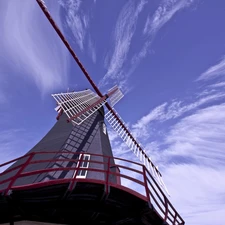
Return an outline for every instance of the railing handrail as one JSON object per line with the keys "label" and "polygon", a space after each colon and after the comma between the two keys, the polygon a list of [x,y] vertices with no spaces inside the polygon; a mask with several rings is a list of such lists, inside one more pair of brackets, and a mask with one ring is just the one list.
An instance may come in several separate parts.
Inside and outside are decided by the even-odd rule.
{"label": "railing handrail", "polygon": [[[75,154],[79,155],[81,153],[65,150],[62,150],[58,151],[41,151],[33,152],[29,153],[17,158],[2,164],[0,164],[0,167],[2,167],[8,164],[12,164],[11,163],[19,160],[20,159],[30,156],[32,154],[36,155],[41,154],[63,154],[61,153]],[[143,166],[143,164],[129,160],[120,158],[119,157],[115,157],[104,155],[93,153],[86,153],[88,154],[96,156],[98,156],[106,158],[112,158],[118,160],[116,159],[124,161],[134,164],[135,164],[139,166]],[[1,176],[1,172],[0,174]]]}
{"label": "railing handrail", "polygon": [[[102,154],[88,153],[83,152],[81,153],[75,153],[71,151],[64,150],[62,151],[50,151],[32,152],[0,165],[0,168],[27,157],[24,163],[8,169],[1,173],[0,172],[0,177],[15,170],[17,170],[16,174],[9,178],[4,179],[0,181],[0,185],[9,182],[6,188],[0,191],[0,193],[4,191],[5,194],[8,194],[9,190],[18,189],[20,188],[40,186],[42,182],[44,186],[52,182],[41,181],[19,186],[14,185],[15,181],[19,178],[36,174],[41,174],[56,171],[68,171],[73,170],[74,174],[72,178],[67,178],[55,179],[63,183],[66,181],[70,182],[69,189],[73,190],[73,184],[80,178],[77,178],[77,174],[80,167],[80,162],[88,161],[90,163],[96,163],[106,165],[108,169],[91,168],[89,167],[85,168],[81,168],[87,171],[101,172],[107,175],[105,181],[107,189],[106,191],[108,192],[109,177],[110,174],[120,178],[124,178],[136,183],[144,187],[145,189],[145,195],[141,194],[148,202],[154,202],[163,214],[165,223],[169,221],[173,224],[184,224],[184,221],[162,190],[159,185],[155,180],[151,173],[148,171],[144,165],[133,161],[116,157],[101,155]],[[75,159],[67,159],[69,158],[61,159],[57,158],[45,159],[34,159],[35,156],[39,154],[55,154],[54,158],[55,157],[60,157],[61,153],[76,154],[78,155],[83,154],[88,154],[92,156],[98,156],[102,158],[106,158],[108,160],[106,162],[102,161],[98,161],[98,159],[92,160],[84,160],[83,157]],[[35,170],[24,172],[27,166],[32,164],[52,162],[63,162],[61,161],[72,162],[77,162],[77,165],[72,167],[47,168]],[[136,173],[143,176],[143,182],[139,180],[128,175],[110,171],[111,166],[128,170]],[[130,163],[134,165],[140,166],[140,170],[118,164],[120,163],[112,164],[110,163],[110,159],[119,160],[123,162]],[[168,216],[172,216],[172,219]],[[155,192],[156,196],[153,195]],[[129,189],[134,190],[129,187]],[[152,192],[150,189],[151,186]],[[84,180],[88,180],[87,178]]]}
{"label": "railing handrail", "polygon": [[173,206],[171,202],[169,201],[167,197],[159,186],[158,184],[148,170],[145,171],[149,174],[148,175],[152,178],[152,180],[157,187],[161,194],[163,195],[164,199],[166,199],[168,205],[172,208],[175,213],[177,213],[177,216],[181,218],[182,222],[184,222],[184,220],[182,218]]}

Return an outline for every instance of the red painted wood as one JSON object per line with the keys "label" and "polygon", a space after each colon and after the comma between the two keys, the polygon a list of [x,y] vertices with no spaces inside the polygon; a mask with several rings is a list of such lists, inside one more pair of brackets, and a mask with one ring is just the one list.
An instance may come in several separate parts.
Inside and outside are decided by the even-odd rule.
{"label": "red painted wood", "polygon": [[[34,156],[40,154],[44,154],[55,153],[48,151],[46,152],[35,152],[18,158],[21,159],[28,156],[28,158],[24,163],[16,167],[17,169],[20,168],[16,174],[10,178],[3,180],[0,184],[5,182],[10,181],[9,185],[4,189],[0,191],[0,193],[3,192],[7,194],[9,190],[22,190],[42,187],[59,184],[68,183],[69,190],[72,190],[75,183],[78,182],[87,182],[98,183],[106,185],[107,189],[111,186],[121,189],[130,193],[146,201],[151,203],[155,203],[160,211],[164,214],[164,218],[161,218],[166,222],[170,221],[172,225],[173,224],[184,224],[184,221],[172,205],[159,186],[147,169],[146,169],[144,165],[137,163],[124,159],[119,158],[115,158],[98,154],[89,154],[95,156],[101,156],[103,160],[103,158],[107,158],[107,162],[103,163],[102,161],[90,160],[89,159],[89,163],[107,164],[107,169],[87,168],[84,169],[88,171],[100,172],[106,174],[106,179],[102,180],[83,178],[76,178],[76,174],[80,166],[71,168],[66,167],[62,168],[50,168],[25,172],[22,171],[26,168],[26,166],[38,163],[49,162],[55,162],[59,161],[59,159],[39,160],[31,161]],[[30,184],[22,185],[14,185],[15,181],[20,178],[27,176],[55,171],[59,171],[61,170],[71,170],[75,171],[74,177],[72,178],[59,179],[47,181],[38,182]],[[131,181],[144,187],[145,191],[144,196],[131,188],[133,187],[126,187],[118,183],[109,183],[109,175],[113,175],[120,178],[125,178]],[[111,159],[116,159],[125,162],[129,162],[131,165],[127,166],[119,165],[111,165],[110,162]],[[110,166],[112,166],[124,169],[128,171],[126,174],[122,174],[119,172],[114,172],[110,171]],[[131,172],[135,172],[141,175],[144,181],[143,182],[135,178],[130,175],[129,170]],[[133,169],[131,164],[136,165],[140,165],[140,171]],[[8,165],[15,160],[12,160],[8,162],[1,165]],[[68,161],[68,159],[60,159],[62,161]],[[54,152],[59,154],[59,150]],[[7,174],[7,169],[3,174]],[[154,196],[151,192],[151,190],[154,192]],[[164,202],[161,197],[161,195],[164,199]],[[69,153],[71,151],[65,151]],[[12,169],[8,170],[12,172]],[[149,187],[153,188],[151,189],[150,191]],[[161,207],[164,206],[164,209]]]}

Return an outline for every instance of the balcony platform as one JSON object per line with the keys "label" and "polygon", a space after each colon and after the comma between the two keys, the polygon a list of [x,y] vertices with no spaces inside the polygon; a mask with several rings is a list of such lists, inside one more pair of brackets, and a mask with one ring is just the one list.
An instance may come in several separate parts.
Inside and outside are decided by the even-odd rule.
{"label": "balcony platform", "polygon": [[[112,167],[111,162],[112,157],[99,155],[95,154],[91,154],[90,165],[98,164],[105,165],[104,167],[92,166],[81,170],[87,170],[87,173],[96,175],[85,178],[79,178],[77,175],[80,168],[78,163],[78,167],[67,167],[38,169],[34,166],[47,161],[50,162],[61,161],[65,159],[37,160],[37,154],[50,154],[47,152],[39,152],[26,155],[1,165],[0,168],[4,166],[9,165],[19,160],[23,159],[19,165],[15,164],[0,174],[0,224],[38,224],[44,224],[48,223],[59,224],[83,224],[132,225],[184,225],[183,220],[144,165],[120,158],[114,158],[117,163],[112,166],[120,170],[111,170]],[[30,182],[34,177],[38,177],[53,172],[66,171],[73,171],[73,176],[69,178],[65,178],[49,180],[38,180]],[[78,160],[86,161],[82,157]],[[102,159],[107,157],[107,161]],[[96,174],[102,174],[98,177]]]}
{"label": "balcony platform", "polygon": [[161,225],[163,224],[163,220],[149,205],[145,200],[133,194],[119,188],[111,186],[108,187],[109,191],[107,195],[105,185],[99,183],[77,182],[74,188],[71,192],[68,192],[68,183],[48,186],[25,190],[14,190],[11,195],[6,197],[2,196],[0,198],[0,204],[1,212],[0,223],[5,223],[11,221],[18,221],[29,220],[31,225],[33,221],[45,222],[59,224],[114,224],[136,224]]}

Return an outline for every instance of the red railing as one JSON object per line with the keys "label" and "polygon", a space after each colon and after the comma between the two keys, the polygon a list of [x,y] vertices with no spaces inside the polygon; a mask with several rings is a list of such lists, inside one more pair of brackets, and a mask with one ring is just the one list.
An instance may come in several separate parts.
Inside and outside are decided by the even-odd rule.
{"label": "red railing", "polygon": [[[184,221],[172,205],[157,183],[144,165],[127,160],[115,157],[103,156],[104,155],[85,153],[76,153],[68,151],[54,152],[51,151],[47,152],[34,152],[23,156],[0,165],[0,168],[6,166],[19,160],[24,160],[24,162],[18,165],[8,169],[1,173],[0,174],[0,192],[7,196],[11,191],[16,190],[34,188],[56,184],[65,183],[70,183],[69,189],[72,190],[75,182],[85,182],[102,183],[106,185],[108,193],[108,187],[111,186],[127,191],[150,203],[161,217],[168,224],[173,225],[184,224]],[[15,182],[22,178],[37,175],[46,174],[58,171],[73,171],[73,175],[69,178],[54,179],[46,181],[35,181],[31,183],[26,183],[22,185],[16,185]],[[76,162],[76,166],[70,167],[51,168],[49,165],[37,170],[33,169],[31,165],[43,163],[55,163],[58,162]],[[64,159],[52,158],[57,154],[68,154],[88,154],[91,156],[90,160],[83,160],[83,156],[78,159]],[[86,178],[78,178],[77,174],[79,170],[84,170],[88,172]],[[89,168],[80,168],[81,162],[89,161]],[[121,183],[119,183],[110,179],[110,175],[121,179]],[[43,159],[45,158],[44,154],[55,154],[49,159]],[[119,168],[120,172],[112,171],[112,167]],[[104,174],[104,178],[101,176],[97,177],[96,174]],[[104,165],[102,168],[94,166],[95,165]],[[41,155],[42,159],[34,159]],[[111,164],[111,162],[115,160],[116,164]],[[90,174],[95,174],[95,177]]]}

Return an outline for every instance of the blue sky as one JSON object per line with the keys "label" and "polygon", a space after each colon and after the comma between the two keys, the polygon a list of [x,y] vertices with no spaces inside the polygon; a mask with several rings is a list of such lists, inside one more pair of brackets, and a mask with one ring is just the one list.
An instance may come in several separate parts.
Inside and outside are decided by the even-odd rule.
{"label": "blue sky", "polygon": [[[171,200],[189,225],[221,225],[225,218],[225,137],[225,31],[224,27],[225,15],[225,0],[119,0],[115,1],[99,0],[45,0],[49,10],[89,73],[104,93],[116,83],[121,87],[126,96],[115,106],[118,112],[137,138],[144,146],[154,162],[159,166],[171,195]],[[55,122],[55,103],[49,94],[71,90],[80,90],[91,87],[54,31],[34,0],[8,0],[0,2],[0,141],[0,163],[25,153],[44,136]],[[131,159],[135,158],[119,140],[112,130],[109,130],[115,155]]]}

